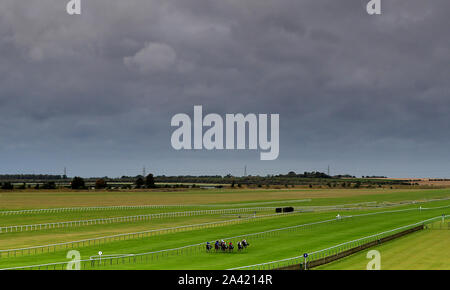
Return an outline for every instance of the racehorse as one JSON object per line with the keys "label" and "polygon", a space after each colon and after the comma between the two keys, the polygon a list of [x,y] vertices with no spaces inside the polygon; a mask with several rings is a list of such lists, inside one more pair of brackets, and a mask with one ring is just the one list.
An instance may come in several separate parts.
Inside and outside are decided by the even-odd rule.
{"label": "racehorse", "polygon": [[221,246],[222,251],[226,251],[228,248],[225,242],[223,242],[222,241]]}

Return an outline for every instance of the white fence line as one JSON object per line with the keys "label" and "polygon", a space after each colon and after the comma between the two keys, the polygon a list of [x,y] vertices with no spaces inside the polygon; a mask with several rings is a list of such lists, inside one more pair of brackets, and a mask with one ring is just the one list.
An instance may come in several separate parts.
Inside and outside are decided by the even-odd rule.
{"label": "white fence line", "polygon": [[[192,249],[202,250],[206,243],[198,243],[190,245],[175,248],[143,253],[133,254],[125,254],[109,255],[109,257],[103,260],[106,265],[105,260],[109,260],[112,264],[113,259],[133,258],[140,257],[147,256],[151,255],[153,261],[153,255],[163,254],[164,257],[164,253],[175,252],[179,252],[183,253],[183,250]],[[338,219],[332,219],[288,227],[255,233],[241,235],[232,237],[223,238],[221,239],[227,240],[245,237],[245,238],[257,235],[261,235],[277,231],[288,230],[294,228],[304,227],[336,221]],[[0,269],[1,270],[31,269],[36,268],[46,267],[48,268],[53,266],[56,270],[56,266],[61,266],[61,269],[70,262],[57,262],[47,264],[24,266]],[[263,266],[302,258],[304,256],[299,256],[297,257],[289,258],[281,260],[247,266],[237,267],[228,270],[235,270],[255,267],[258,266]],[[415,225],[419,225],[433,220],[442,218],[442,216],[432,218],[413,224],[405,226],[373,235],[372,236],[377,236]],[[95,265],[95,262],[101,259],[91,259],[92,257],[88,260],[81,260],[80,263],[90,262],[92,269]],[[345,244],[351,243],[365,238],[361,238],[359,239],[344,243]],[[334,246],[321,251],[342,246],[341,245]],[[318,253],[319,251],[310,253],[313,254]],[[447,214],[445,218],[449,217]]]}
{"label": "white fence line", "polygon": [[[301,208],[299,206],[295,209],[302,210],[300,209],[307,210],[312,209],[313,211],[332,210],[337,210],[341,209],[345,210],[354,209],[367,209],[386,208],[393,207],[410,205],[421,204],[439,201],[445,201],[450,200],[450,197],[446,198],[436,199],[421,200],[415,200],[403,201],[392,203],[387,203],[367,202],[347,204],[338,205],[322,206],[309,206]],[[349,206],[357,206],[360,205],[366,205],[366,208],[362,208],[348,207]]]}
{"label": "white fence line", "polygon": [[[50,213],[73,212],[97,211],[104,210],[119,210],[142,209],[163,209],[172,208],[195,207],[203,207],[248,206],[252,205],[275,204],[306,202],[311,202],[311,199],[302,199],[300,200],[271,201],[263,202],[243,203],[207,204],[184,204],[162,205],[132,205],[110,206],[86,207],[55,208],[41,209],[10,210],[6,211],[0,211],[0,216],[15,215]],[[330,208],[351,206],[360,205],[373,205],[376,207],[384,207],[428,202],[449,200],[450,196],[446,198],[431,199],[420,201],[406,201],[395,203],[382,204],[382,205],[377,206],[377,201],[348,204],[325,206],[309,206],[306,208],[315,209]]]}
{"label": "white fence line", "polygon": [[50,213],[73,212],[95,211],[108,210],[118,210],[141,209],[157,209],[173,207],[183,207],[183,205],[139,205],[135,206],[116,206],[94,207],[83,207],[61,208],[35,209],[20,210],[8,211],[0,211],[0,216],[14,215],[33,214]]}
{"label": "white fence line", "polygon": [[[333,255],[359,245],[367,243],[369,239],[374,238],[378,239],[382,236],[387,234],[428,223],[433,222],[431,221],[442,219],[442,216],[438,216],[433,218],[428,219],[415,223],[393,229],[379,233],[360,238],[320,250],[311,252],[312,253],[306,253],[307,255],[306,260],[303,254],[299,256],[263,263],[251,265],[232,268],[227,270],[237,270],[253,268],[264,269],[270,269],[279,268],[280,264],[286,266],[302,263],[310,261],[313,261],[317,258],[323,258],[327,256]],[[449,215],[445,215],[444,218],[450,217]]]}
{"label": "white fence line", "polygon": [[[8,253],[6,254],[21,252],[23,253],[28,251],[31,255],[34,249],[36,254],[38,249],[43,249],[47,248],[50,252],[50,248],[63,247],[65,246],[67,249],[69,245],[83,244],[83,246],[86,244],[91,245],[92,241],[94,246],[96,241],[100,242],[103,240],[112,240],[130,237],[136,238],[148,236],[152,236],[152,233],[164,232],[175,232],[180,229],[189,228],[198,228],[212,226],[219,224],[227,224],[239,221],[250,220],[260,218],[298,214],[302,212],[296,212],[292,213],[282,213],[265,215],[253,217],[248,217],[223,221],[214,222],[190,225],[160,229],[129,233],[120,234],[88,239],[53,244],[14,249],[0,250],[0,259],[3,253]],[[263,232],[255,233],[255,235],[266,233],[276,232],[276,231],[293,229],[301,227],[315,225],[335,221],[337,219],[330,219],[328,220],[320,221],[306,224],[298,225],[276,229],[270,230]],[[341,219],[360,217],[379,214],[402,212],[412,210],[419,210],[419,208],[413,208],[411,209],[407,209],[387,211],[378,212],[348,216],[342,216]],[[429,210],[443,208],[443,207],[438,207],[436,208],[428,208]],[[450,206],[444,206],[449,208]]]}
{"label": "white fence line", "polygon": [[[31,231],[43,230],[59,228],[82,226],[113,223],[124,222],[128,222],[147,221],[153,219],[169,218],[178,217],[196,216],[208,214],[228,214],[232,213],[257,212],[274,209],[277,207],[253,207],[251,208],[236,208],[226,209],[208,210],[192,211],[172,212],[148,214],[131,216],[120,217],[102,218],[86,220],[69,221],[37,224],[23,225],[13,225],[0,227],[0,233]],[[372,202],[362,203],[330,206],[295,207],[296,211],[304,212],[315,211],[344,210],[363,210],[372,209],[372,207],[350,207],[346,208],[342,206],[354,205],[371,204]],[[389,205],[385,206],[379,206],[375,208],[382,208],[396,206],[394,205]],[[416,204],[416,202],[410,202],[408,203],[401,203],[401,205]],[[404,209],[404,211],[416,210],[416,208]],[[379,214],[377,213],[368,213],[367,215]],[[445,208],[450,206],[443,206],[437,208]],[[429,208],[420,208],[423,210],[427,210]]]}
{"label": "white fence line", "polygon": [[266,211],[275,209],[275,207],[255,207],[251,208],[238,208],[226,209],[208,210],[192,211],[172,212],[148,214],[131,216],[119,217],[104,218],[84,220],[59,222],[24,225],[13,225],[0,227],[0,234],[5,233],[29,231],[45,230],[49,229],[92,225],[125,222],[129,222],[146,221],[156,219],[197,216],[208,215],[238,213],[257,212]]}
{"label": "white fence line", "polygon": [[[442,216],[439,216],[432,218],[421,221],[416,223],[403,226],[390,230],[371,235],[361,238],[346,242],[327,248],[309,253],[309,255],[313,255],[317,254],[345,246],[353,243],[362,241],[375,237],[379,238],[380,236],[397,231],[398,231],[428,223],[435,220],[442,219]],[[448,218],[447,214],[444,218]]]}
{"label": "white fence line", "polygon": [[280,213],[241,218],[224,221],[211,222],[207,223],[187,225],[182,226],[159,229],[150,230],[138,232],[119,234],[94,238],[60,243],[29,247],[12,249],[0,250],[0,259],[5,252],[9,257],[11,253],[26,253],[33,254],[33,249],[37,254],[37,250],[41,249],[41,253],[45,251],[43,249],[48,249],[47,253],[53,248],[61,247],[68,248],[75,245],[87,246],[91,245],[99,244],[103,241],[110,241],[125,240],[130,238],[141,238],[155,235],[166,232],[166,233],[175,232],[185,229],[196,229],[207,228],[222,225],[233,224],[245,221],[271,217],[278,217],[299,214],[294,212],[292,213]]}
{"label": "white fence line", "polygon": [[[296,228],[300,228],[337,221],[336,219],[329,219],[331,220],[326,220],[315,222],[299,225],[275,229],[261,232],[246,234],[230,237],[219,239],[227,240],[239,238],[257,236],[275,232],[280,231],[288,230]],[[147,255],[162,254],[170,252],[174,252],[197,247],[202,247],[199,249],[204,249],[206,242],[194,244],[175,248],[136,254],[126,254],[129,256],[137,257]],[[25,266],[21,266],[17,267],[0,269],[0,270],[4,270],[21,269],[42,267],[60,265],[64,265],[69,262],[59,262],[57,263],[53,263],[37,265]],[[285,214],[276,214],[268,215],[266,216],[283,215],[291,215],[295,213],[287,213]],[[24,247],[24,249],[4,250],[5,251],[19,251],[29,249]],[[79,262],[92,262],[91,258],[90,260],[83,260]],[[118,258],[123,257],[118,254],[117,253]],[[214,223],[207,223],[210,224],[216,224]],[[208,242],[213,242],[212,240]],[[0,253],[2,252],[0,249]]]}
{"label": "white fence line", "polygon": [[120,206],[87,207],[56,208],[40,209],[15,210],[11,211],[0,211],[0,216],[14,215],[31,214],[51,213],[72,212],[96,211],[107,210],[119,210],[142,209],[163,209],[172,208],[195,207],[223,207],[260,205],[267,204],[282,204],[287,203],[310,202],[312,199],[303,199],[301,200],[272,201],[266,202],[242,203],[214,204],[185,204],[163,205],[138,205],[134,206],[130,205]]}

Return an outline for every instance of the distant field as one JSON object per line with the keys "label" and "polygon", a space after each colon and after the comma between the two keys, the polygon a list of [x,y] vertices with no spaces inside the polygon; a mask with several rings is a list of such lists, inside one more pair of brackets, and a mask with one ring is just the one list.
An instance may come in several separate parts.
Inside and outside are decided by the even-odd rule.
{"label": "distant field", "polygon": [[125,205],[174,204],[202,204],[235,203],[281,200],[312,198],[314,204],[333,204],[370,201],[396,201],[450,196],[450,189],[425,190],[421,189],[284,189],[280,190],[270,189],[246,189],[242,190],[236,189],[216,189],[208,190],[163,191],[137,191],[61,191],[16,191],[12,192],[0,191],[0,210],[64,207],[103,206]]}
{"label": "distant field", "polygon": [[[371,248],[380,252],[381,256],[381,270],[450,270],[450,230],[424,230],[398,239],[377,247]],[[366,258],[367,250],[335,262],[316,268],[324,270],[365,270],[369,260]]]}
{"label": "distant field", "polygon": [[[81,210],[46,213],[23,213],[0,216],[0,226],[24,225],[141,215],[169,212],[183,212],[229,208],[278,207],[292,206],[300,211],[293,215],[267,217],[252,219],[241,219],[253,215],[252,211],[237,214],[207,213],[199,215],[146,220],[80,225],[31,231],[0,233],[0,249],[3,253],[0,262],[0,269],[4,268],[62,262],[67,262],[66,252],[73,249],[79,250],[83,259],[89,259],[101,250],[105,255],[132,254],[136,255],[158,251],[164,251],[146,255],[136,261],[131,258],[116,259],[108,265],[102,264],[101,269],[226,269],[294,257],[302,253],[319,250],[358,238],[450,213],[450,200],[428,201],[432,199],[450,198],[450,189],[421,190],[415,189],[261,189],[203,189],[168,192],[154,191],[106,191],[102,192],[90,191],[58,191],[0,192],[0,210],[6,210],[139,205],[189,205],[180,207]],[[206,253],[204,246],[207,241],[247,235],[251,246],[243,253]],[[126,238],[106,238],[115,235],[201,224],[205,223],[220,223],[212,227],[175,229],[150,236],[139,234]],[[322,221],[328,221],[323,224],[301,227],[297,230],[277,230]],[[276,213],[274,208],[257,212],[256,216]],[[89,242],[60,246],[54,244],[85,240]],[[336,214],[355,217],[336,221]],[[200,245],[186,250],[170,250],[196,244]],[[346,208],[314,208],[335,205]],[[94,238],[102,238],[99,243],[90,242]],[[354,205],[370,201],[371,205]],[[234,224],[225,224],[231,220],[239,220]],[[239,238],[230,238],[235,245]],[[33,251],[34,246],[45,246]],[[419,205],[424,209],[419,211]]]}

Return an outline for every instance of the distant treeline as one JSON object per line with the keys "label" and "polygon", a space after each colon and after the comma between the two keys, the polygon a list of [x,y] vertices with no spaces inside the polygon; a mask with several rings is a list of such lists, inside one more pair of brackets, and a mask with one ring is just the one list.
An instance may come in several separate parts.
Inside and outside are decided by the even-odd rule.
{"label": "distant treeline", "polygon": [[237,177],[230,174],[225,176],[215,175],[211,175],[193,176],[189,175],[179,176],[154,176],[151,174],[145,177],[140,175],[136,176],[123,176],[119,178],[98,177],[84,178],[77,177],[69,178],[63,175],[28,174],[16,175],[11,174],[5,175],[0,175],[0,189],[11,189],[15,188],[22,189],[30,188],[41,189],[69,188],[76,189],[95,188],[99,189],[108,188],[114,189],[115,188],[132,189],[137,188],[180,187],[189,186],[195,187],[203,184],[210,186],[221,187],[231,185],[231,187],[238,187],[245,186],[249,187],[276,186],[307,186],[311,187],[316,186],[352,188],[380,186],[403,185],[410,185],[411,183],[406,180],[392,180],[382,178],[378,179],[374,177],[357,178],[351,175],[339,175],[331,176],[322,172],[317,171],[298,173],[292,171],[286,174],[259,176],[243,176]]}
{"label": "distant treeline", "polygon": [[347,181],[358,186],[363,184],[370,185],[383,185],[404,184],[404,181],[398,180],[369,179],[357,178],[351,175],[341,175],[331,176],[321,172],[306,172],[298,174],[292,171],[287,174],[260,176],[250,176],[236,177],[231,175],[221,176],[156,176],[154,180],[158,183],[181,183],[204,184],[224,184],[247,185],[312,185],[325,185],[331,187],[342,186],[342,183]]}
{"label": "distant treeline", "polygon": [[154,180],[158,183],[183,183],[206,184],[228,184],[259,185],[259,184],[264,185],[270,184],[271,185],[283,185],[287,184],[292,185],[303,185],[319,181],[322,179],[328,180],[334,178],[324,173],[318,172],[305,172],[301,174],[297,174],[291,171],[287,174],[260,176],[247,176],[237,177],[230,174],[223,176],[218,175],[214,176],[192,176],[188,175],[184,176],[156,176]]}
{"label": "distant treeline", "polygon": [[60,180],[67,179],[67,176],[61,175],[38,174],[37,174],[0,174],[0,180],[9,180],[7,181],[14,180],[22,180],[26,181],[33,180],[33,181],[40,180],[44,181],[49,180]]}

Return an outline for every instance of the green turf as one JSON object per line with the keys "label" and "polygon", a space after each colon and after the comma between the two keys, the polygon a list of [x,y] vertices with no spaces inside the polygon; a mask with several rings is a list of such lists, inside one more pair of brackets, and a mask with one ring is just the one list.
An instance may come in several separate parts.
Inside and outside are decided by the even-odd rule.
{"label": "green turf", "polygon": [[[300,255],[304,252],[311,252],[351,240],[416,222],[432,217],[450,213],[450,208],[417,211],[418,206],[431,207],[450,205],[450,201],[437,201],[420,204],[415,204],[367,210],[341,210],[326,212],[309,212],[291,216],[259,219],[232,225],[170,233],[144,238],[114,241],[74,248],[80,251],[83,259],[97,254],[100,249],[104,254],[136,254],[180,247],[233,236],[259,232],[334,218],[337,213],[346,216],[369,212],[414,208],[416,210],[359,217],[294,231],[281,231],[276,234],[247,237],[252,246],[242,253],[206,253],[203,245],[194,251],[173,252],[171,256],[147,255],[135,262],[127,258],[123,260],[114,260],[114,265],[101,265],[105,269],[224,269],[272,261]],[[222,208],[261,206],[265,205],[245,205],[249,203],[280,201],[266,206],[317,206],[338,205],[365,202],[389,203],[436,198],[450,197],[449,189],[425,190],[391,190],[387,189],[359,190],[355,189],[347,190],[228,190],[212,190],[159,193],[149,192],[79,193],[43,193],[37,197],[27,193],[7,196],[7,205],[4,209],[90,206],[111,205],[111,200],[117,200],[117,204],[146,204],[150,201],[157,199],[159,204],[189,201],[191,204],[198,203],[220,204]],[[235,216],[221,215],[205,215],[200,217],[174,218],[133,223],[120,223],[6,234],[0,234],[0,249],[7,249],[48,244],[129,232],[230,219]],[[35,214],[19,216],[0,216],[0,224],[5,225],[88,219],[92,218],[135,215],[147,213],[206,209],[202,206],[185,208],[161,209],[102,210],[89,212],[73,212],[50,214]],[[19,253],[8,258],[3,256],[0,260],[0,268],[68,261],[65,255],[70,248],[30,255]],[[282,203],[287,200],[299,200],[311,197],[310,202]],[[21,199],[26,196],[32,198],[30,202]],[[48,200],[52,198],[59,199],[54,202]]]}
{"label": "green turf", "polygon": [[[450,249],[449,245],[450,237],[450,230],[425,230],[408,235],[380,246],[369,249],[380,251],[381,261],[381,270],[450,270]],[[369,261],[366,257],[368,250],[353,255],[332,263],[318,267],[317,269],[328,270],[365,270]]]}
{"label": "green turf", "polygon": [[[159,257],[158,263],[147,262],[115,265],[108,267],[122,269],[131,268],[142,269],[223,269],[259,263],[296,256],[304,252],[310,252],[375,233],[416,222],[441,214],[443,210],[432,210],[424,212],[411,211],[365,216],[309,228],[304,230],[284,232],[277,235],[257,238],[248,238],[252,245],[244,254],[207,254],[202,251],[194,253],[188,253],[167,257]],[[148,238],[108,243],[95,246],[79,248],[83,258],[87,258],[100,250],[106,254],[133,254],[173,248],[199,243],[220,238],[267,230],[287,226],[333,217],[333,213],[325,213],[320,215],[314,214],[265,220],[254,223],[220,227],[206,230],[199,230],[169,234]],[[2,268],[21,265],[42,264],[60,261],[64,261],[66,251],[56,251],[58,252],[37,255],[2,259],[0,266]],[[447,209],[444,213],[450,213]]]}
{"label": "green turf", "polygon": [[[226,207],[219,207],[215,208],[207,207],[188,207],[184,208],[143,209],[117,210],[96,210],[81,212],[72,212],[51,213],[33,214],[11,215],[0,216],[0,227],[9,226],[24,225],[59,222],[70,221],[75,221],[97,219],[118,217],[122,217],[154,214],[176,212],[190,212],[192,211],[197,212],[202,211],[204,212],[198,215],[219,215],[219,213],[214,213],[212,214],[203,211],[207,210],[236,209],[239,207],[230,208]],[[265,210],[257,210],[257,213],[273,213],[276,211],[270,207]],[[242,213],[243,215],[252,213],[252,211],[250,210]]]}
{"label": "green turf", "polygon": [[[311,199],[310,205],[325,205],[345,203],[375,201],[395,201],[428,198],[449,197],[450,189],[399,189],[376,188],[372,189],[257,189],[233,190],[229,189],[209,190],[190,190],[167,192],[152,191],[148,192],[122,192],[82,191],[78,192],[68,191],[61,192],[55,191],[37,191],[29,192],[25,191],[11,192],[4,191],[0,193],[0,210],[12,210],[46,208],[102,206],[165,204],[209,204],[213,205],[220,204],[236,204],[252,202],[260,202]],[[304,202],[298,204],[304,205]]]}

